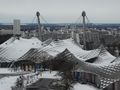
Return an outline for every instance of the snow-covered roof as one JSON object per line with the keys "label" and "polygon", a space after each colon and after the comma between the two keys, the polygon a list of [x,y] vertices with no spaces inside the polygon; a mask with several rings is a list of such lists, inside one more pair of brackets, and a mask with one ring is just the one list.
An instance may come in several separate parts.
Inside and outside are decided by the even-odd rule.
{"label": "snow-covered roof", "polygon": [[98,56],[94,62],[94,64],[101,65],[105,65],[110,64],[115,58],[116,60],[116,57],[112,55],[102,46],[101,49],[101,51]]}
{"label": "snow-covered roof", "polygon": [[31,49],[16,61],[27,60],[29,60],[33,62],[38,63],[42,62],[43,60],[46,61],[44,60],[49,60],[53,58],[54,57],[50,55],[46,52],[41,50],[42,51],[37,50],[39,49],[33,48]]}
{"label": "snow-covered roof", "polygon": [[11,61],[16,60],[22,56],[32,48],[40,48],[42,43],[41,42],[40,40],[34,37],[30,39],[28,39],[20,38],[19,40],[14,37],[13,37],[4,43],[0,45],[0,58],[3,58],[1,59],[0,60],[1,61],[2,60],[3,61],[7,61],[5,60],[9,61],[7,60]]}
{"label": "snow-covered roof", "polygon": [[[93,73],[99,76],[100,76],[101,80],[101,88],[103,88],[110,84],[111,83],[120,79],[120,62],[114,59],[117,57],[112,56],[105,48],[101,47],[97,48],[99,49],[92,50],[86,51],[88,50],[83,50],[79,45],[75,43],[73,39],[68,39],[55,41],[49,40],[43,43],[41,41],[34,37],[35,38],[28,39],[20,38],[20,40],[17,39],[13,37],[1,45],[0,46],[0,61],[8,61],[19,60],[23,60],[28,59],[26,60],[38,58],[41,59],[41,57],[48,57],[46,58],[52,57],[56,57],[60,55],[61,53],[62,57],[63,58],[67,58],[65,59],[70,60],[78,63],[78,68],[79,66],[80,70],[84,70],[82,71]],[[89,59],[94,59],[92,58],[97,58],[92,64],[85,62],[85,61]],[[113,62],[114,60],[118,62]],[[107,81],[107,85],[106,83]],[[114,63],[111,63],[112,62]]]}
{"label": "snow-covered roof", "polygon": [[[104,64],[100,65],[92,63],[88,63],[80,60],[76,58],[73,54],[67,53],[66,52],[66,57],[70,58],[68,59],[74,61],[79,64],[76,66],[78,67],[80,71],[85,72],[96,74],[99,78],[100,80],[100,88],[104,88],[111,84],[112,83],[113,83],[120,80],[120,61],[118,62],[109,63],[105,65],[106,64],[102,65]],[[71,58],[73,59],[70,59]]]}
{"label": "snow-covered roof", "polygon": [[[59,54],[63,52],[66,48],[77,58],[83,61],[85,61],[93,58],[97,58],[94,63],[97,64],[102,64],[106,62],[111,62],[114,58],[115,60],[115,57],[111,55],[108,51],[103,50],[103,47],[100,47],[97,49],[87,51],[89,50],[83,50],[80,45],[79,45],[72,39],[71,38],[69,39],[54,41],[50,39],[42,43],[41,41],[34,37],[35,38],[28,39],[20,38],[20,40],[17,39],[13,37],[11,38],[7,41],[1,45],[0,46],[0,58],[1,62],[17,60],[35,60],[35,62],[38,58],[39,60],[45,58],[43,57],[51,58],[55,57]],[[105,52],[102,52],[103,51]]]}
{"label": "snow-covered roof", "polygon": [[[104,64],[104,61],[106,58],[105,59],[103,58],[102,62],[101,60],[102,64],[98,65],[98,62],[97,64],[93,63],[91,63],[85,62],[81,60],[74,56],[74,54],[72,54],[67,48],[66,50],[58,55],[58,58],[67,60],[75,62],[77,64],[76,67],[80,69],[77,70],[80,70],[82,72],[86,72],[95,74],[99,76],[100,82],[100,88],[104,88],[111,84],[112,83],[113,83],[120,80],[120,61],[118,62],[114,62],[112,63],[110,62],[111,60],[110,61],[105,61],[105,62]],[[107,52],[106,49],[104,54],[102,51],[100,54],[102,53],[103,55]],[[107,53],[108,55],[106,57],[109,56],[109,54]],[[114,57],[111,55],[110,56]],[[106,63],[107,62],[107,64],[105,64]],[[101,58],[101,55],[100,56]]]}
{"label": "snow-covered roof", "polygon": [[63,52],[66,48],[76,57],[81,60],[85,61],[89,59],[94,58],[98,56],[101,50],[100,48],[98,49],[87,51],[88,50],[83,50],[79,45],[75,43],[73,39],[69,38],[71,39],[60,40],[56,41],[47,41],[50,42],[46,44],[44,43],[42,48],[37,48],[31,49],[25,54],[21,57],[20,56],[19,60],[29,60],[33,58],[36,59],[34,58],[41,59],[39,58],[45,55],[51,57],[55,57],[59,54]]}
{"label": "snow-covered roof", "polygon": [[112,61],[111,62],[111,63],[118,62],[120,61],[120,56],[116,58]]}

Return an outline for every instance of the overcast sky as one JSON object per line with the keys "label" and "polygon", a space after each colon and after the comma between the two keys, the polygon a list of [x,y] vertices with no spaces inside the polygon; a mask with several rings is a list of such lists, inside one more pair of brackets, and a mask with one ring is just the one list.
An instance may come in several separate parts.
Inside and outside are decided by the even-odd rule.
{"label": "overcast sky", "polygon": [[22,23],[30,23],[34,20],[33,19],[35,16],[36,11],[39,11],[43,17],[47,20],[48,23],[74,23],[79,16],[80,16],[82,11],[85,10],[87,14],[88,19],[89,17],[90,22],[95,23],[120,23],[120,0],[0,0],[0,22],[3,23],[10,23],[14,20],[12,19],[20,19]]}

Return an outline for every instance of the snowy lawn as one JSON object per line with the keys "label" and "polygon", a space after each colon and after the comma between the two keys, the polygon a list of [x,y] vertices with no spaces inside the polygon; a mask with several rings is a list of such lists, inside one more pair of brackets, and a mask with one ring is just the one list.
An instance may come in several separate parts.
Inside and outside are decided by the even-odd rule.
{"label": "snowy lawn", "polygon": [[[19,76],[11,76],[7,77],[3,77],[1,80],[0,78],[0,90],[11,90],[11,87],[16,85],[15,84],[15,83],[17,79]],[[23,76],[25,77],[29,76],[32,78],[28,79],[33,82],[30,83],[33,83],[39,79],[42,78],[50,78],[59,79],[60,77],[61,76],[56,76],[57,72],[56,71],[52,71],[50,74],[50,71],[44,71],[46,72],[42,72],[42,74],[38,75],[38,78],[35,78],[34,74],[35,76],[35,73],[27,74]],[[32,75],[33,77],[31,77]],[[7,72],[7,71],[6,70],[6,72]],[[25,78],[25,80],[26,80],[26,79]]]}
{"label": "snowy lawn", "polygon": [[28,72],[20,70],[15,71],[11,68],[0,68],[0,74],[10,75],[14,75],[27,74],[31,73],[32,72]]}
{"label": "snowy lawn", "polygon": [[82,84],[78,83],[74,85],[72,90],[101,90],[94,87],[87,84]]}
{"label": "snowy lawn", "polygon": [[[45,71],[41,73],[37,76],[39,77],[36,77],[36,73],[32,73],[24,75],[25,78],[27,78],[27,76],[31,77],[29,78],[29,82],[32,82],[28,84],[31,84],[37,81],[38,79],[43,78],[50,78],[55,79],[59,79],[62,77],[55,75],[58,73],[55,71],[51,71],[53,72],[47,71]],[[8,76],[10,77],[5,77],[1,79],[0,80],[0,90],[11,90],[11,87],[14,86],[16,81],[19,76]],[[100,90],[92,86],[84,84],[82,84],[78,83],[74,85],[72,90]],[[14,73],[16,72],[9,70],[11,69],[5,68],[0,68],[0,73],[2,74],[3,73],[7,73],[5,74],[10,73]],[[28,79],[24,79],[26,80]]]}
{"label": "snowy lawn", "polygon": [[[24,82],[24,86],[31,85],[33,83],[34,83],[41,78],[46,78],[57,79],[61,79],[61,77],[57,75],[57,71],[51,71],[53,72],[47,71],[43,71],[41,74],[40,72],[38,76],[37,73],[33,73],[24,75],[25,79]],[[28,82],[28,83],[27,84],[27,82]]]}
{"label": "snowy lawn", "polygon": [[[19,76],[8,76],[10,77],[5,77],[1,79],[0,80],[0,90],[11,90],[11,87],[14,86],[16,81]],[[42,78],[48,78],[59,79],[62,77],[55,75],[58,73],[56,71],[52,71],[50,74],[50,71],[45,71],[44,73],[43,71],[41,75],[41,72],[39,76],[38,74],[38,79],[36,79],[33,77],[31,78],[32,82],[30,83],[33,83],[39,79]],[[92,86],[86,84],[82,84],[78,83],[74,85],[72,90],[101,90],[99,89],[98,89]],[[33,76],[36,74],[34,73],[32,73],[30,74],[23,75],[26,77],[29,76]],[[32,80],[33,79],[35,80]]]}
{"label": "snowy lawn", "polygon": [[0,90],[11,90],[11,86],[14,86],[17,78],[19,77],[17,76],[8,76],[10,77],[5,77],[1,79],[0,80]]}
{"label": "snowy lawn", "polygon": [[9,68],[0,68],[0,74],[1,74],[5,73],[4,74],[10,73],[14,73],[14,71]]}
{"label": "snowy lawn", "polygon": [[39,74],[39,78],[49,78],[58,79],[62,78],[60,76],[56,75],[58,73],[56,71],[52,71],[50,74],[50,71],[44,71],[40,76]]}

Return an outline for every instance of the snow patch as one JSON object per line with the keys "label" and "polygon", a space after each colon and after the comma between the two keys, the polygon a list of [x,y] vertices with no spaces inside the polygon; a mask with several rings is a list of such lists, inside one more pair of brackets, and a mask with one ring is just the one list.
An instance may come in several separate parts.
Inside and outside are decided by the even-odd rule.
{"label": "snow patch", "polygon": [[18,76],[8,76],[10,77],[5,77],[1,79],[0,80],[0,90],[11,90],[11,87],[15,85],[16,79],[17,81]]}
{"label": "snow patch", "polygon": [[101,90],[94,87],[87,84],[82,84],[78,83],[74,85],[72,90]]}

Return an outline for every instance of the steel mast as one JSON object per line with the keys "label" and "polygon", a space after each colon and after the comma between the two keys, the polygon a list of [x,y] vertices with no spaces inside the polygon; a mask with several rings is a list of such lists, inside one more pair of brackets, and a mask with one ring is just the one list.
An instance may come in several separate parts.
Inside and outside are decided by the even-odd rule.
{"label": "steel mast", "polygon": [[38,22],[38,37],[42,42],[42,36],[41,27],[40,18],[40,14],[37,10],[36,14]]}
{"label": "steel mast", "polygon": [[84,11],[82,12],[83,22],[83,39],[84,49],[86,49],[86,45],[85,32],[85,28],[86,30],[85,26],[85,22],[86,12]]}

